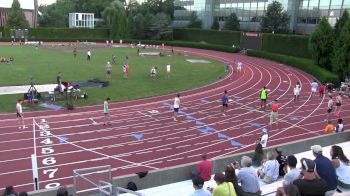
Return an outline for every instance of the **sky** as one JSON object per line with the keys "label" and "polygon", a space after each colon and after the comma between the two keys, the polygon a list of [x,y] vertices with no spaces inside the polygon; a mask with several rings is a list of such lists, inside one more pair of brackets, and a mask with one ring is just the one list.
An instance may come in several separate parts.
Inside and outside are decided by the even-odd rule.
{"label": "sky", "polygon": [[[34,9],[34,0],[19,0],[20,3],[22,8],[27,9]],[[11,7],[13,0],[0,0],[0,7],[5,7],[7,8]],[[57,1],[55,0],[38,0],[38,4],[41,5],[45,4],[48,5],[53,3]]]}

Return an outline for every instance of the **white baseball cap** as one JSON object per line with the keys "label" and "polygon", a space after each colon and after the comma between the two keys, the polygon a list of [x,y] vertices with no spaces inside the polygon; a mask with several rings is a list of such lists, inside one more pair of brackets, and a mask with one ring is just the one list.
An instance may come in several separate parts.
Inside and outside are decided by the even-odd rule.
{"label": "white baseball cap", "polygon": [[318,145],[313,145],[313,147],[312,145],[310,149],[315,153],[318,153],[322,152],[322,146]]}

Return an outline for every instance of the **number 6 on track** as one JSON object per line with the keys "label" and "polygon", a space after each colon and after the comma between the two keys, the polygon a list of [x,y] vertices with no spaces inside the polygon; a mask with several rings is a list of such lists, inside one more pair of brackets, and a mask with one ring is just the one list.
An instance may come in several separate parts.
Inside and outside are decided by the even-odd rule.
{"label": "number 6 on track", "polygon": [[49,173],[49,178],[54,178],[55,173],[58,171],[58,168],[54,168],[56,169],[48,169],[43,171],[44,175],[45,174]]}
{"label": "number 6 on track", "polygon": [[56,163],[56,161],[54,157],[48,157],[44,159],[43,158],[42,163],[45,165],[52,165]]}

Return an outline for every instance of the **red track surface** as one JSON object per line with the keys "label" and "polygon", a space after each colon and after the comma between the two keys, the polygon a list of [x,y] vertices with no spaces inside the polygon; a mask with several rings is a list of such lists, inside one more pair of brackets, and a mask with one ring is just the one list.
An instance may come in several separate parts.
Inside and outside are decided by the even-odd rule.
{"label": "red track surface", "polygon": [[[206,153],[211,158],[252,150],[257,137],[261,136],[261,128],[254,127],[249,123],[258,123],[265,126],[269,120],[269,113],[257,110],[260,106],[259,97],[261,88],[266,85],[269,90],[269,101],[279,99],[280,104],[279,119],[279,127],[273,126],[269,128],[269,146],[276,145],[320,135],[324,133],[327,103],[328,99],[321,99],[317,96],[311,99],[310,88],[311,76],[293,68],[270,61],[235,54],[195,49],[173,48],[177,50],[185,50],[198,55],[209,56],[224,61],[232,62],[238,60],[243,62],[243,73],[236,73],[215,83],[193,90],[181,93],[181,109],[187,115],[181,115],[179,122],[174,122],[172,118],[173,112],[167,104],[173,104],[174,94],[138,100],[110,104],[112,126],[102,126],[102,105],[78,108],[73,111],[43,111],[26,113],[26,125],[32,125],[32,116],[39,122],[43,117],[49,122],[51,129],[54,153],[46,155],[41,152],[45,146],[41,142],[43,137],[36,137],[40,184],[41,189],[50,183],[72,184],[72,170],[82,168],[105,165],[111,165],[113,169],[113,176],[122,175],[198,161],[201,154]],[[18,130],[15,114],[1,114],[0,119],[0,187],[14,184],[17,190],[33,190],[31,162],[30,156],[34,151],[32,126],[25,130]],[[230,104],[227,116],[221,116],[221,95],[226,88],[231,98],[236,95],[235,103]],[[298,80],[303,87],[299,103],[293,103],[293,87]],[[346,122],[350,120],[349,101],[345,98],[341,114]],[[48,157],[52,157],[57,161],[51,165],[44,165],[43,160]],[[198,130],[207,126],[216,129],[205,134]],[[70,142],[61,144],[56,136],[66,136]],[[45,170],[58,168],[51,179]],[[231,145],[231,139],[245,145],[242,147],[236,147]],[[137,141],[132,134],[143,134],[143,139]],[[227,135],[229,139],[219,139],[218,132]],[[149,115],[149,110],[158,110],[159,114]],[[196,125],[196,120],[202,121],[205,125]],[[99,123],[93,127],[91,119]],[[188,119],[188,114],[195,119]]]}

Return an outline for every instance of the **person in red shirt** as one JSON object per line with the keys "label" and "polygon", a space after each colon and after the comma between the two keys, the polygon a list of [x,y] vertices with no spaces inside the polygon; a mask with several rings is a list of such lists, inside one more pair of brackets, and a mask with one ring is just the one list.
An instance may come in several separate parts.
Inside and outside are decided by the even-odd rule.
{"label": "person in red shirt", "polygon": [[320,84],[319,89],[319,95],[321,99],[323,98],[324,94],[325,88],[323,84]]}
{"label": "person in red shirt", "polygon": [[272,108],[270,117],[270,121],[269,125],[271,125],[275,122],[278,127],[278,108],[279,110],[278,100],[276,99],[272,105]]}
{"label": "person in red shirt", "polygon": [[194,176],[201,176],[204,180],[205,181],[209,181],[211,179],[212,169],[212,164],[210,160],[207,160],[207,155],[203,154],[205,155],[200,156],[202,157],[202,161],[199,163],[198,164],[195,171],[193,173]]}

